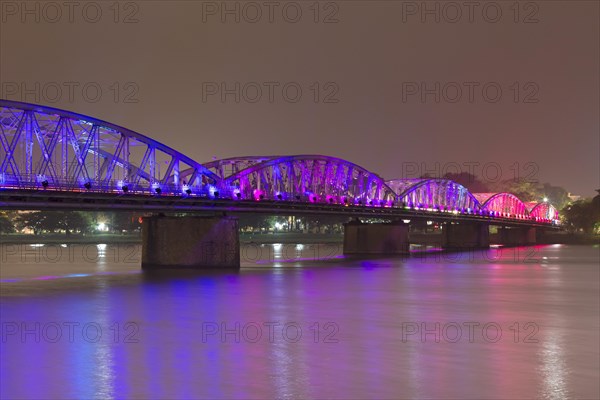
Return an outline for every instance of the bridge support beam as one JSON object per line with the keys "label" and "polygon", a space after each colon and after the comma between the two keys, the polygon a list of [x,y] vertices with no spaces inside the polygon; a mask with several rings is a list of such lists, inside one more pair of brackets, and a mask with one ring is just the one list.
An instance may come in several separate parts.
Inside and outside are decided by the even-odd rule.
{"label": "bridge support beam", "polygon": [[450,223],[444,224],[442,232],[442,247],[449,249],[463,249],[484,248],[488,248],[490,243],[489,236],[489,226],[485,223],[474,222],[472,223]]}
{"label": "bridge support beam", "polygon": [[531,245],[536,244],[536,228],[530,227],[503,227],[498,230],[498,243],[507,246],[518,246]]}
{"label": "bridge support beam", "polygon": [[378,223],[368,224],[357,221],[353,221],[344,225],[344,242],[343,253],[349,255],[372,255],[376,254],[383,255],[408,254],[409,248],[408,225],[401,222],[387,223]]}
{"label": "bridge support beam", "polygon": [[194,268],[199,269],[206,268],[225,268],[240,269],[240,254],[238,220],[230,217],[176,217],[154,216],[149,218],[145,218],[142,225],[142,269]]}

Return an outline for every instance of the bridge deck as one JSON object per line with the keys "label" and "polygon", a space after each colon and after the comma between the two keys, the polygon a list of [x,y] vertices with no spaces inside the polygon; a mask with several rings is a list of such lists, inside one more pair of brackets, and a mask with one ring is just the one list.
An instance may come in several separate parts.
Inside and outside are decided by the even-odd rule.
{"label": "bridge deck", "polygon": [[487,222],[492,225],[513,226],[533,226],[559,228],[558,226],[529,219],[518,219],[492,216],[475,213],[461,213],[404,207],[382,207],[296,202],[291,201],[214,199],[209,197],[183,196],[150,196],[127,193],[96,193],[26,190],[0,190],[0,209],[112,211],[112,210],[158,212],[165,213],[267,213],[277,215],[322,214],[369,218],[443,221],[454,222]]}

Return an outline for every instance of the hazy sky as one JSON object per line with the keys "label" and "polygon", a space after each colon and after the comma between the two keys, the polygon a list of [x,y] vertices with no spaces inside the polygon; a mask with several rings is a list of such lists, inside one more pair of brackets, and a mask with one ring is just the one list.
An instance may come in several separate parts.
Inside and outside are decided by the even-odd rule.
{"label": "hazy sky", "polygon": [[130,128],[165,143],[199,161],[246,155],[281,154],[324,154],[348,159],[389,179],[417,175],[471,170],[491,181],[519,176],[559,185],[576,194],[591,196],[600,185],[599,1],[483,2],[414,2],[392,1],[205,2],[199,1],[68,2],[0,1],[0,98],[34,102],[83,113]]}

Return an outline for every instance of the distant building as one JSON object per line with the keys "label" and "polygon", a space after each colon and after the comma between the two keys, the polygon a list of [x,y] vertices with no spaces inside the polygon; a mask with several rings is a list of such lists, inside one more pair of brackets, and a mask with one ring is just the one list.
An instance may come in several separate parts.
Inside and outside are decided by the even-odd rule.
{"label": "distant building", "polygon": [[569,192],[567,195],[571,202],[573,202],[577,201],[581,199],[581,196],[579,195],[575,195]]}

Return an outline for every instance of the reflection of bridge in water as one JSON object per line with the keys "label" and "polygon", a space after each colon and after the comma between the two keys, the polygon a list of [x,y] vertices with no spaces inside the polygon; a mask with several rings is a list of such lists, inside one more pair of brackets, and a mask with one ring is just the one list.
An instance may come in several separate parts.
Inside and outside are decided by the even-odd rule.
{"label": "reflection of bridge in water", "polygon": [[[525,203],[511,193],[471,193],[457,182],[441,179],[403,179],[386,181],[378,175],[348,161],[333,157],[309,155],[230,158],[202,164],[146,136],[103,121],[66,111],[32,104],[0,100],[0,208],[43,209],[106,210],[123,209],[168,212],[220,211],[243,212],[263,212],[281,214],[322,213],[398,220],[393,224],[350,224],[346,226],[345,248],[348,253],[396,253],[406,250],[408,228],[400,221],[424,219],[445,222],[444,246],[487,246],[488,225],[496,225],[503,228],[506,243],[525,244],[535,241],[535,228],[548,228],[558,225],[557,209],[547,203]],[[207,225],[201,243],[220,243],[224,240],[204,240],[215,236],[208,231],[235,229],[235,221],[225,218],[195,220],[193,226]],[[185,232],[185,219],[177,218],[170,229],[170,218],[154,217],[145,226],[146,232],[175,230]],[[154,235],[149,235],[148,242],[159,241]],[[170,241],[162,237],[160,248]]]}

